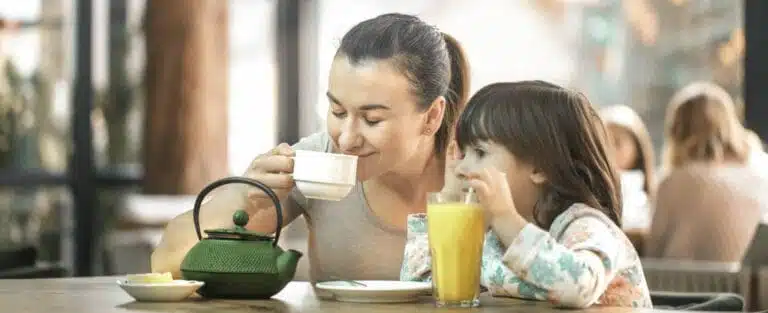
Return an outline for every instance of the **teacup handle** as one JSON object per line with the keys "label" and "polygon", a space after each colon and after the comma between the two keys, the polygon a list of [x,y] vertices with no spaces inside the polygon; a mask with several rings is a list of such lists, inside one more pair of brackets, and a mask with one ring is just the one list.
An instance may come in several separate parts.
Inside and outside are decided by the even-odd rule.
{"label": "teacup handle", "polygon": [[277,226],[273,243],[273,247],[277,245],[281,231],[283,222],[282,209],[279,199],[273,190],[259,181],[253,179],[242,177],[234,176],[220,179],[204,187],[198,195],[194,204],[193,215],[194,225],[198,240],[202,240],[202,235],[199,222],[199,214],[202,203],[208,193],[220,186],[231,183],[240,183],[256,187],[265,192],[269,198],[273,201],[276,211],[276,216]]}

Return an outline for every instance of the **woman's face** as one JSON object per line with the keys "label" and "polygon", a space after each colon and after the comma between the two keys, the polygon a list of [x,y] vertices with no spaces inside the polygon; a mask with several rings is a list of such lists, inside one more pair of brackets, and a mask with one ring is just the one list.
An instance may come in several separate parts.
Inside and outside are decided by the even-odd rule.
{"label": "woman's face", "polygon": [[465,147],[463,151],[463,157],[456,166],[456,175],[460,176],[475,172],[487,167],[493,167],[505,173],[515,206],[520,215],[530,222],[534,222],[533,215],[533,209],[540,193],[538,185],[533,181],[534,167],[518,158],[509,152],[504,146],[488,141],[484,141],[477,144]]}
{"label": "woman's face", "polygon": [[331,68],[327,95],[330,103],[327,119],[327,128],[335,146],[341,153],[359,156],[357,174],[361,181],[387,173],[407,170],[409,160],[426,149],[432,149],[430,142],[436,129],[427,132],[427,113],[417,109],[417,101],[405,76],[399,72],[387,61],[366,61],[353,66],[345,56],[334,58]]}
{"label": "woman's face", "polygon": [[610,123],[607,127],[611,140],[610,145],[613,149],[614,160],[617,166],[622,170],[632,170],[636,165],[638,157],[638,153],[634,137],[631,132],[624,128]]}

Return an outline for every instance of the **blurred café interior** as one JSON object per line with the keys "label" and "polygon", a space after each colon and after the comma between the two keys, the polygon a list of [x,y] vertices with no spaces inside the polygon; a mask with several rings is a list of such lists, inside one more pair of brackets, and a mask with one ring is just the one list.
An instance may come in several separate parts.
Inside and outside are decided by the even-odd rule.
{"label": "blurred caf\u00e9 interior", "polygon": [[[651,185],[661,180],[667,108],[675,92],[696,81],[713,82],[727,92],[742,124],[754,136],[754,159],[761,159],[768,136],[768,78],[768,1],[757,0],[389,0],[0,0],[0,279],[114,275],[149,272],[149,257],[169,219],[191,208],[199,189],[217,178],[242,174],[254,157],[282,142],[292,143],[325,127],[327,73],[341,37],[353,24],[385,12],[414,13],[460,40],[469,56],[473,92],[492,82],[541,78],[583,92],[617,128],[629,129],[636,139],[645,135],[649,145],[634,154],[650,154],[648,168],[657,172]],[[729,292],[743,296],[753,309],[768,309],[768,189],[742,187],[736,179],[726,180],[721,186],[688,185],[664,193],[649,206],[655,213],[624,226],[642,256],[649,287],[656,291]],[[304,251],[307,232],[301,219],[287,226],[283,245]],[[697,219],[692,199],[709,193],[720,195],[706,214],[713,218]],[[768,178],[768,163],[751,162],[749,171]],[[684,216],[660,212],[655,205],[690,211]],[[669,242],[686,247],[669,254]]]}

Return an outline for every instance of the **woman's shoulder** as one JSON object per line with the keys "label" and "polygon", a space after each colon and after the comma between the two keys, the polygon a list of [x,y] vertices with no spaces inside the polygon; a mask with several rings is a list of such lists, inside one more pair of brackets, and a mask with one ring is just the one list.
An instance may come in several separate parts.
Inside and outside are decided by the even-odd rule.
{"label": "woman's shoulder", "polygon": [[696,163],[677,168],[669,172],[658,184],[658,191],[670,197],[679,197],[679,194],[699,194],[704,192],[704,190],[740,190],[744,192],[748,190],[764,190],[768,182],[768,175],[747,164],[736,164],[718,165],[704,164]]}
{"label": "woman's shoulder", "polygon": [[325,131],[320,131],[309,135],[302,138],[296,143],[291,146],[295,150],[303,150],[323,152],[332,152],[332,147],[330,135]]}

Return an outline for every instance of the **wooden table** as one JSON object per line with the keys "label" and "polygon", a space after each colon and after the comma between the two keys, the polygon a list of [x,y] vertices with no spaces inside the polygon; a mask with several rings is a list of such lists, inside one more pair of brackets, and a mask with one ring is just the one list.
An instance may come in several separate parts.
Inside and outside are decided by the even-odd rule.
{"label": "wooden table", "polygon": [[[295,312],[332,312],[336,313],[353,312],[389,313],[430,312],[565,312],[569,311],[555,309],[546,303],[504,298],[481,297],[482,307],[471,309],[442,309],[434,308],[428,296],[418,303],[392,304],[360,304],[321,300],[317,299],[309,283],[303,282],[293,282],[271,300],[213,300],[193,299],[184,302],[166,303],[152,303],[136,302],[117,286],[115,277],[12,280],[0,280],[0,312],[49,313],[106,313],[117,312],[148,313],[165,312],[196,313]],[[585,312],[621,313],[625,312],[668,313],[676,311],[648,310],[635,310],[627,308],[591,308]]]}

